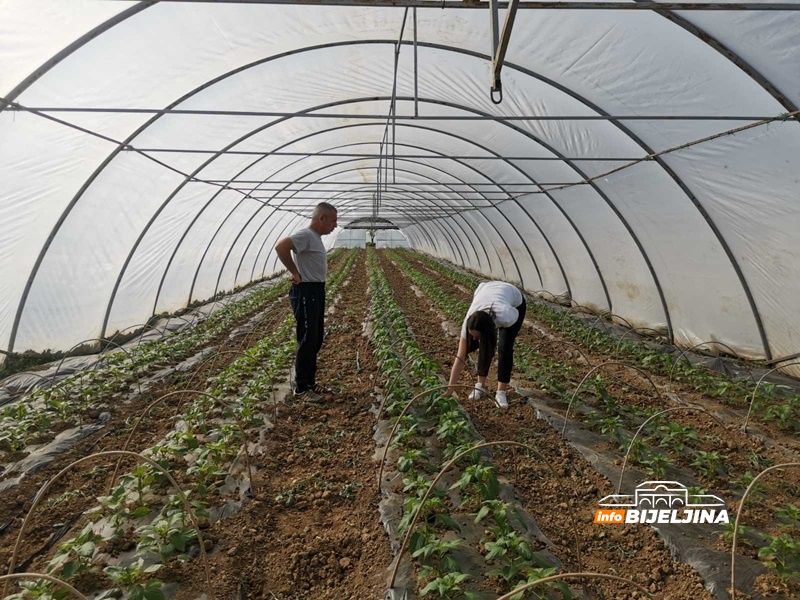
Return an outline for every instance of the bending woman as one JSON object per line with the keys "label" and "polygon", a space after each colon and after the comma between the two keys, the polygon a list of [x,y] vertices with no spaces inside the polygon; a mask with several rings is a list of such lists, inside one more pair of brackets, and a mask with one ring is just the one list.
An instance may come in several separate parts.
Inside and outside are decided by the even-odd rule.
{"label": "bending woman", "polygon": [[[513,345],[523,323],[526,311],[525,300],[520,290],[513,285],[503,282],[493,281],[481,283],[475,291],[472,302],[462,326],[457,356],[451,371],[449,385],[454,386],[458,383],[468,354],[478,349],[478,381],[474,390],[470,395],[470,399],[478,399],[485,394],[487,375],[498,345],[498,387],[495,397],[495,404],[502,409],[508,408],[507,391],[513,365]],[[457,394],[454,387],[447,391],[452,394]]]}

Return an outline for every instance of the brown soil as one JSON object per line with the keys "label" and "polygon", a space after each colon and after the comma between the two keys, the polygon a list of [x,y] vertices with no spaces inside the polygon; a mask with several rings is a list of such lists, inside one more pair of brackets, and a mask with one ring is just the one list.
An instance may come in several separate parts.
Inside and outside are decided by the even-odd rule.
{"label": "brown soil", "polygon": [[[583,571],[602,572],[631,577],[661,599],[712,598],[704,589],[701,578],[688,566],[674,561],[656,534],[648,528],[634,525],[603,527],[592,524],[598,499],[614,492],[612,484],[601,476],[546,423],[537,419],[533,409],[518,396],[511,393],[509,411],[499,412],[489,399],[477,401],[461,400],[481,436],[487,440],[513,440],[533,445],[537,449],[538,460],[519,459],[517,479],[510,452],[494,451],[496,465],[501,473],[515,484],[522,493],[522,504],[554,545],[553,551],[565,564],[565,570],[578,571],[575,549],[575,535],[565,515],[570,507],[574,512],[581,549]],[[392,262],[383,257],[382,264],[398,300],[420,345],[438,355],[453,354],[458,340],[442,333],[441,318],[422,302],[410,287],[409,282]],[[635,598],[638,592],[623,590],[616,584],[600,586],[606,598]],[[461,382],[474,383],[473,375],[466,370]],[[555,479],[546,465],[551,465],[559,477]],[[440,364],[448,371],[453,360]],[[490,372],[489,389],[496,387]]]}
{"label": "brown soil", "polygon": [[[257,497],[246,502],[240,514],[216,523],[209,532],[219,541],[210,559],[215,597],[220,598],[278,599],[299,598],[358,600],[381,597],[385,588],[386,570],[391,558],[387,537],[380,524],[377,509],[378,493],[374,468],[373,416],[369,412],[377,369],[361,329],[368,308],[366,264],[363,254],[357,261],[332,315],[325,320],[329,332],[320,354],[318,382],[334,390],[334,396],[322,405],[295,402],[290,398],[282,409],[269,436],[266,452],[255,460]],[[176,598],[196,598],[205,588],[199,561],[193,561],[182,575],[184,588]]]}
{"label": "brown soil", "polygon": [[[724,456],[724,468],[732,479],[749,471],[755,474],[762,470],[751,462],[757,457],[771,465],[794,460],[772,440],[768,443],[740,431],[741,419],[723,419],[723,426],[700,412],[674,412],[669,414],[669,420],[695,428],[700,439],[694,446],[705,451],[720,451]],[[488,439],[508,439],[535,438],[542,448],[563,447],[563,441],[550,427],[537,420],[523,398],[511,393],[509,400],[511,407],[507,414],[498,413],[489,400],[463,402],[479,430]],[[781,533],[772,520],[773,511],[797,500],[800,495],[800,473],[796,470],[783,470],[762,479],[763,491],[760,496],[750,496],[742,517],[747,526],[761,528],[773,534]],[[408,290],[409,283],[389,260],[383,260],[384,266],[395,273],[395,294],[407,298],[402,305],[418,337],[426,340],[422,345],[437,354],[454,353],[457,340],[443,340],[441,322],[442,316],[434,311],[420,311],[420,297]],[[663,409],[674,405],[658,398],[649,380],[633,370],[622,367],[612,367],[604,372],[611,380],[609,391],[628,405]],[[558,334],[537,321],[535,327],[523,328],[516,344],[534,348],[552,360],[569,365],[576,372],[575,381],[566,384],[574,389],[591,368],[574,348],[557,342],[542,344],[544,337],[536,330],[544,330],[548,336],[558,338]],[[403,257],[436,282],[451,296],[465,302],[471,301],[471,293],[407,254]],[[599,498],[613,491],[606,480],[585,464],[568,477],[579,482]],[[671,389],[687,400],[714,413],[731,411],[718,402],[684,386],[673,384]],[[725,477],[710,479],[697,475],[703,484],[722,492],[725,497],[741,496],[743,488]],[[613,359],[581,346],[584,356],[594,365]],[[757,549],[741,539],[736,552],[756,559]],[[527,380],[515,370],[517,384],[528,389],[538,388],[537,382]],[[668,388],[666,377],[648,376],[663,394]],[[716,541],[717,550],[730,551],[730,543],[721,539]],[[740,503],[728,501],[728,509],[732,519]],[[679,456],[672,459],[686,468],[690,463]],[[538,521],[548,516],[531,509]],[[653,532],[649,543],[661,544]],[[595,525],[588,533],[590,537],[599,533]],[[784,594],[800,593],[793,588],[784,590]],[[442,365],[449,371],[452,359]],[[639,573],[650,573],[646,564]],[[653,564],[657,567],[661,558],[657,555]],[[515,429],[507,426],[514,422],[520,423]],[[490,373],[489,389],[495,386]],[[563,412],[567,405],[555,403]],[[620,528],[606,528],[619,533]],[[549,529],[540,523],[546,534]],[[487,429],[480,426],[485,420]],[[574,491],[580,493],[581,484]],[[579,396],[579,401],[588,399]],[[570,457],[569,464],[575,464]]]}

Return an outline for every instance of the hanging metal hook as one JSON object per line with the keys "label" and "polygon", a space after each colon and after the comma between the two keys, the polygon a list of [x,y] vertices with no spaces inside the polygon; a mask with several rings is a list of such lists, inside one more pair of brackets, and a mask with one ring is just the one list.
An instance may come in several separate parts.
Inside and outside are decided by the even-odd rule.
{"label": "hanging metal hook", "polygon": [[[490,91],[490,98],[493,104],[498,105],[502,103],[503,99],[502,83],[499,79],[495,84]],[[495,95],[496,93],[500,95],[496,100]]]}

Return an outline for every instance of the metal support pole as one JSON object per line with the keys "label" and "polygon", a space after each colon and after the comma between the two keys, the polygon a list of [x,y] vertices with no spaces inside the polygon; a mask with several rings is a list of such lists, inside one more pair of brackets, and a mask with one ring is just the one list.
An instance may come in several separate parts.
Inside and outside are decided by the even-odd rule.
{"label": "metal support pole", "polygon": [[496,56],[499,43],[499,4],[498,0],[490,0],[490,22],[491,44],[489,55],[492,57]]}
{"label": "metal support pole", "polygon": [[414,28],[413,31],[414,65],[414,117],[419,117],[418,108],[418,64],[417,41],[417,10],[414,6],[413,11]]}
{"label": "metal support pole", "polygon": [[[493,103],[500,104],[503,100],[501,77],[501,73],[513,26],[516,14],[519,4],[519,0],[510,0],[507,10],[502,30],[498,40],[494,45],[492,68],[492,83],[490,97]],[[493,42],[498,39],[496,31],[497,23],[497,19],[496,8],[498,3],[497,0],[492,0],[492,32]],[[497,100],[494,94],[498,94]]]}

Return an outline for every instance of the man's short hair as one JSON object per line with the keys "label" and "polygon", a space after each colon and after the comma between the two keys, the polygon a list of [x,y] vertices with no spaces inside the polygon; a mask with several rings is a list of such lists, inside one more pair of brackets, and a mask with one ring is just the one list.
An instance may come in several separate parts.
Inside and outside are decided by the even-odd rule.
{"label": "man's short hair", "polygon": [[337,212],[337,209],[331,204],[326,202],[322,202],[317,204],[312,214],[312,218],[316,218],[320,217],[324,214],[332,214]]}

